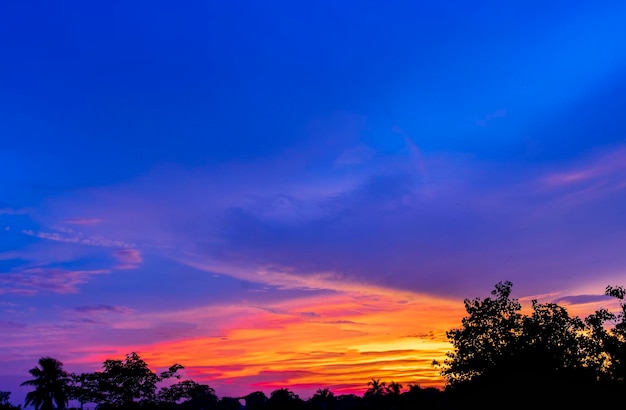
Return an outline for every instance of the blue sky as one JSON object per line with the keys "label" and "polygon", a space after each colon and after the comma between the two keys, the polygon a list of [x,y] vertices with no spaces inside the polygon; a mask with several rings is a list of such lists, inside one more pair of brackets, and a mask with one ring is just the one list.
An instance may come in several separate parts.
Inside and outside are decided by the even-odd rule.
{"label": "blue sky", "polygon": [[[1,346],[0,389],[13,390],[41,355],[54,355],[80,369],[92,369],[102,357],[140,349],[160,364],[168,360],[153,353],[158,345],[245,331],[251,311],[304,322],[281,324],[283,329],[299,329],[313,319],[339,335],[354,317],[325,318],[314,310],[296,313],[296,307],[344,306],[344,300],[359,305],[365,298],[398,313],[403,306],[439,306],[442,317],[428,316],[416,326],[441,338],[452,314],[444,306],[487,293],[498,280],[512,280],[520,297],[537,296],[575,302],[603,292],[604,286],[624,282],[626,148],[623,97],[626,87],[626,6],[620,2],[368,2],[190,2],[183,5],[166,2],[27,2],[0,4],[0,328],[12,335]],[[284,375],[308,369],[279,369],[268,352],[249,374],[196,373],[199,378],[225,391],[239,379],[245,391],[274,370],[275,383],[298,383]],[[206,328],[200,309],[215,309],[214,326]],[[336,385],[347,389],[365,380],[352,383],[337,379]],[[367,332],[372,338],[390,330],[378,327]],[[335,350],[354,341],[338,338]]]}

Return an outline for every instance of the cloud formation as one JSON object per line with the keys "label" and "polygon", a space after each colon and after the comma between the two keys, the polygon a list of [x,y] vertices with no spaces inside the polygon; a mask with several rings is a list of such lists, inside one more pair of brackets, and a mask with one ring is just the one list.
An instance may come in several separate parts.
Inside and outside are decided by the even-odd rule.
{"label": "cloud formation", "polygon": [[106,274],[110,273],[110,270],[78,270],[74,271],[55,268],[34,268],[13,272],[0,274],[0,294],[6,294],[11,293],[25,295],[34,295],[41,291],[65,294],[78,292],[79,285],[86,283],[90,276]]}
{"label": "cloud formation", "polygon": [[73,243],[91,246],[114,247],[126,248],[135,246],[134,244],[123,242],[125,241],[113,240],[101,237],[87,237],[81,233],[74,233],[73,231],[57,232],[44,232],[40,231],[38,232],[28,229],[23,229],[21,232],[22,234],[48,240],[62,242]]}
{"label": "cloud formation", "polygon": [[568,296],[564,296],[557,299],[554,302],[558,304],[563,303],[569,305],[581,305],[599,302],[605,302],[612,301],[612,298],[610,296],[602,295],[572,295]]}
{"label": "cloud formation", "polygon": [[127,307],[123,306],[114,306],[102,304],[96,304],[98,305],[93,305],[79,306],[74,308],[73,310],[78,313],[84,313],[88,314],[99,313],[110,313],[127,314],[132,312],[133,310]]}
{"label": "cloud formation", "polygon": [[115,250],[113,254],[115,258],[117,258],[120,264],[115,267],[116,269],[120,269],[124,270],[129,269],[136,269],[139,264],[143,262],[140,251],[138,249],[130,248],[123,249],[119,249]]}
{"label": "cloud formation", "polygon": [[71,219],[67,219],[62,222],[63,224],[74,225],[84,226],[85,225],[89,226],[92,225],[97,225],[101,223],[102,223],[102,219],[98,218],[69,218]]}

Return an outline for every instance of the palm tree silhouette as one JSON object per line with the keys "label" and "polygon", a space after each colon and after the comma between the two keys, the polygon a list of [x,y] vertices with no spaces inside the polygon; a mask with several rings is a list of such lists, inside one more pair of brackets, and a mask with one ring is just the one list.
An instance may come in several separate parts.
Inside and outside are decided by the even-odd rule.
{"label": "palm tree silhouette", "polygon": [[64,409],[68,403],[67,388],[66,388],[69,381],[69,374],[63,370],[62,363],[54,358],[48,357],[43,357],[38,360],[39,365],[29,370],[28,372],[35,378],[24,382],[20,385],[34,386],[35,389],[26,395],[25,406],[34,405],[36,410],[49,410],[54,409],[53,403],[56,404],[56,408]]}
{"label": "palm tree silhouette", "polygon": [[385,392],[386,383],[384,382],[380,382],[380,379],[376,379],[372,378],[366,385],[370,386],[365,393],[365,396],[381,396],[386,393]]}
{"label": "palm tree silhouette", "polygon": [[392,381],[386,388],[387,393],[390,394],[397,395],[395,396],[400,395],[400,392],[403,386],[402,384]]}

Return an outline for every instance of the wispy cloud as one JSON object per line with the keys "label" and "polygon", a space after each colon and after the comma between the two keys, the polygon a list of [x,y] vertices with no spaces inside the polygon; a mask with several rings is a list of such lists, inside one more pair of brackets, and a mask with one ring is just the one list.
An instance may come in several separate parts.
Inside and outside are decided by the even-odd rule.
{"label": "wispy cloud", "polygon": [[559,298],[554,301],[558,304],[560,303],[564,303],[568,305],[578,305],[594,303],[599,302],[606,302],[612,300],[611,296],[601,295],[572,295],[568,296],[564,296]]}
{"label": "wispy cloud", "polygon": [[88,314],[99,313],[108,313],[127,314],[133,312],[133,310],[125,306],[116,306],[101,304],[95,305],[90,305],[75,307],[73,310],[78,313],[84,313]]}
{"label": "wispy cloud", "polygon": [[335,160],[335,165],[340,166],[345,166],[358,165],[363,163],[371,159],[375,154],[375,150],[365,145],[359,145],[359,146],[348,149],[341,153]]}
{"label": "wispy cloud", "polygon": [[110,273],[110,270],[78,270],[74,271],[52,268],[35,268],[33,269],[28,269],[13,273],[5,273],[0,276],[0,293],[9,293],[29,295],[34,295],[40,291],[44,291],[65,294],[78,292],[78,286],[87,282],[90,276]]}
{"label": "wispy cloud", "polygon": [[[525,173],[519,173],[516,164],[487,163],[468,156],[420,153],[420,160],[427,172],[416,173],[412,153],[392,157],[376,156],[362,166],[336,169],[333,156],[323,169],[338,174],[310,173],[283,159],[219,168],[219,180],[205,169],[156,171],[119,186],[107,188],[75,202],[59,199],[50,212],[67,221],[73,215],[99,215],[106,223],[82,227],[89,235],[43,229],[26,233],[58,242],[85,244],[111,248],[120,268],[138,267],[157,248],[159,257],[168,258],[199,270],[283,289],[345,289],[368,285],[463,296],[472,296],[506,277],[521,287],[529,272],[541,271],[546,280],[539,292],[555,289],[564,271],[583,277],[590,277],[584,264],[557,255],[570,255],[572,249],[589,249],[585,252],[574,252],[578,257],[608,250],[598,247],[588,248],[581,234],[565,235],[579,242],[564,247],[558,239],[567,232],[573,233],[583,225],[573,223],[580,215],[563,215],[560,201],[573,192],[547,188],[550,176],[565,172],[555,164],[524,167]],[[543,246],[535,239],[538,232],[550,238],[548,247]],[[547,266],[556,257],[564,266]],[[585,213],[590,219],[597,220],[603,216]]]}
{"label": "wispy cloud", "polygon": [[63,221],[62,222],[62,223],[71,225],[88,226],[97,225],[101,223],[103,219],[97,218],[71,218]]}
{"label": "wispy cloud", "polygon": [[17,322],[11,321],[6,321],[0,320],[0,329],[21,329],[27,327],[26,323]]}
{"label": "wispy cloud", "polygon": [[503,109],[499,109],[485,116],[485,117],[476,121],[476,124],[480,126],[486,126],[488,122],[489,122],[495,119],[507,117],[507,111]]}
{"label": "wispy cloud", "polygon": [[572,167],[569,170],[556,172],[545,177],[543,181],[546,186],[555,187],[577,185],[584,183],[598,182],[606,186],[607,189],[621,189],[626,187],[626,183],[623,178],[626,173],[626,147],[620,147],[616,149],[599,155],[587,161],[582,166]]}
{"label": "wispy cloud", "polygon": [[71,230],[66,229],[61,232],[50,232],[36,231],[28,229],[21,230],[22,234],[43,239],[61,242],[72,243],[91,246],[129,248],[136,246],[133,244],[118,240],[113,240],[101,237],[93,236],[87,236],[80,233],[75,233]]}
{"label": "wispy cloud", "polygon": [[23,208],[18,209],[9,207],[4,207],[0,206],[0,215],[24,215],[28,213],[28,210]]}

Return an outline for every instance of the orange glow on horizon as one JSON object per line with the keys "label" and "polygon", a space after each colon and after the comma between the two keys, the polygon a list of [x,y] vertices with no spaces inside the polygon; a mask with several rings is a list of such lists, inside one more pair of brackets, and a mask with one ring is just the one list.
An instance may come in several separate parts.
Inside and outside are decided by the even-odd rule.
{"label": "orange glow on horizon", "polygon": [[[316,389],[327,387],[337,394],[350,393],[361,394],[365,391],[367,382],[373,378],[388,382],[394,381],[407,386],[413,382],[425,387],[442,387],[444,381],[432,364],[433,359],[442,360],[451,348],[444,331],[459,325],[464,313],[462,303],[420,295],[380,289],[376,294],[357,292],[294,300],[264,307],[214,306],[181,312],[163,313],[138,319],[149,322],[178,317],[208,325],[217,333],[192,338],[141,346],[128,351],[118,346],[119,357],[134,350],[153,368],[163,368],[177,362],[185,366],[185,376],[213,387],[219,396],[240,396],[259,389],[267,393],[278,388],[287,387],[304,397],[310,396]],[[91,356],[80,361],[101,361],[111,357]],[[229,318],[214,327],[212,322],[224,317]],[[137,326],[137,319],[131,325]]]}

